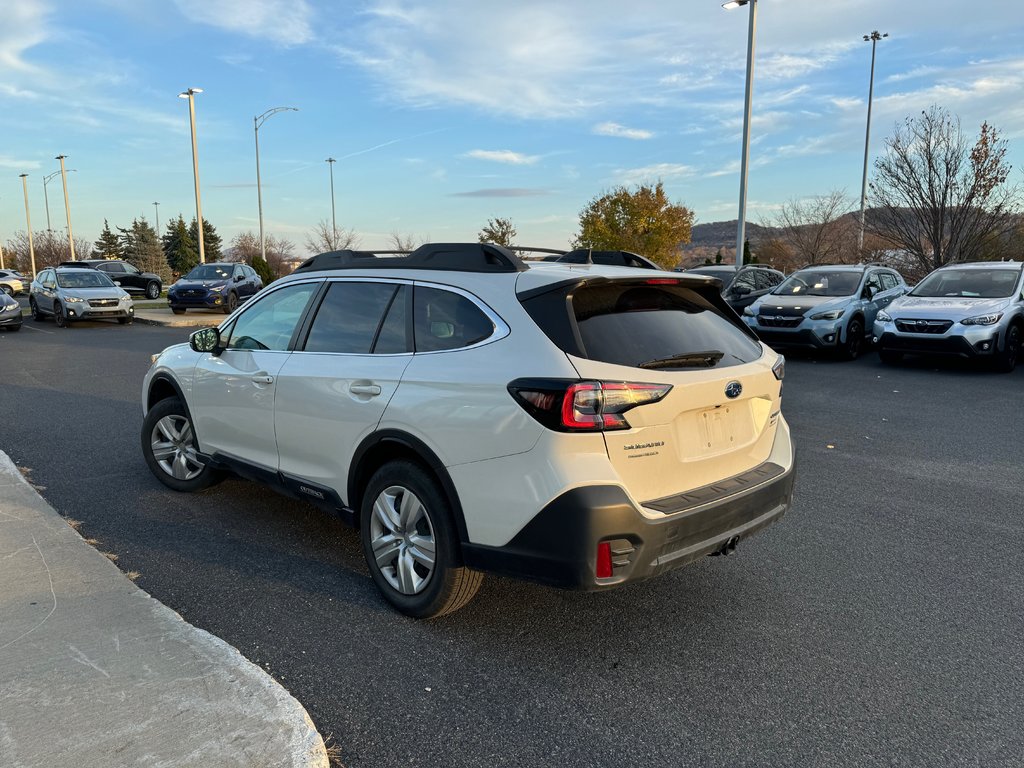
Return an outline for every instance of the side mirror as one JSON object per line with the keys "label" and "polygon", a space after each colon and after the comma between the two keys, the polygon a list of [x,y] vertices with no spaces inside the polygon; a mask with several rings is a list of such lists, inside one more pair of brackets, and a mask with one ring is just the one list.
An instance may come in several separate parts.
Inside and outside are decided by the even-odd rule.
{"label": "side mirror", "polygon": [[245,279],[243,275],[237,275],[233,278],[235,282],[241,282]]}
{"label": "side mirror", "polygon": [[863,293],[863,297],[869,300],[873,299],[876,294],[877,294],[878,290],[875,286],[865,286]]}
{"label": "side mirror", "polygon": [[193,332],[189,337],[189,342],[190,348],[194,351],[204,353],[212,353],[216,354],[220,348],[221,342],[219,329],[215,328],[204,328]]}
{"label": "side mirror", "polygon": [[114,285],[119,286],[121,285],[121,282],[116,280],[112,282],[114,282]]}
{"label": "side mirror", "polygon": [[731,293],[737,296],[745,296],[751,293],[752,291],[751,287],[747,285],[739,285],[731,288]]}

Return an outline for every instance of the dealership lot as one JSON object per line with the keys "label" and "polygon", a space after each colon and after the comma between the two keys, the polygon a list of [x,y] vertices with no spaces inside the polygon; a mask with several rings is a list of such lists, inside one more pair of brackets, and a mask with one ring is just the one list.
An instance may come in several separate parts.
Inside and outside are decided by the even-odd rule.
{"label": "dealership lot", "polygon": [[742,544],[736,557],[710,559],[662,578],[607,594],[568,593],[491,577],[468,608],[439,622],[417,623],[393,614],[378,596],[365,569],[355,532],[316,509],[235,480],[197,496],[175,495],[152,478],[139,453],[140,387],[151,353],[187,337],[183,330],[84,324],[68,331],[28,322],[20,333],[0,335],[1,449],[26,468],[48,501],[119,557],[118,566],[142,573],[138,584],[196,625],[223,638],[270,671],[306,706],[320,730],[338,742],[345,765],[622,764],[1015,764],[1024,751],[1022,687],[1024,663],[1024,537],[1019,404],[1024,370],[1001,376],[950,363],[883,367],[873,353],[851,364],[812,358],[791,359],[782,402],[799,450],[795,509],[778,525]]}

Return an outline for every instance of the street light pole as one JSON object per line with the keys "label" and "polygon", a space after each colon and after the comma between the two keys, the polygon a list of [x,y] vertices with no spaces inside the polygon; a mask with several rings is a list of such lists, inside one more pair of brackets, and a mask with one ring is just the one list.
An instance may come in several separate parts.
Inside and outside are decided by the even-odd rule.
{"label": "street light pole", "polygon": [[154,201],[153,203],[155,211],[156,230],[158,238],[160,237],[159,216],[158,208],[159,202]]}
{"label": "street light pole", "polygon": [[273,115],[283,111],[298,111],[298,108],[286,107],[277,107],[269,110],[258,116],[254,116],[254,126],[256,157],[256,166],[260,238],[261,257],[266,260],[265,238],[264,231],[260,173],[258,132],[263,123]]}
{"label": "street light pole", "polygon": [[737,232],[736,263],[738,269],[742,268],[745,242],[745,220],[746,212],[750,129],[756,29],[757,0],[731,0],[721,6],[727,10],[748,5],[750,6],[748,36],[744,111],[738,219]]}
{"label": "street light pole", "polygon": [[[52,232],[48,204],[47,183],[53,178],[62,173],[58,170],[43,177],[44,191],[44,198],[47,220],[47,232]],[[67,169],[67,173],[76,172],[76,169]]]}
{"label": "street light pole", "polygon": [[332,207],[332,245],[336,237],[337,229],[335,211],[335,201],[333,177],[333,164],[337,161],[332,157],[328,157],[325,162],[329,163],[330,173],[331,205]]}
{"label": "street light pole", "polygon": [[862,40],[872,42],[872,52],[869,85],[869,93],[865,142],[860,215],[860,224],[858,242],[858,253],[862,251],[864,238],[865,224],[867,182],[869,155],[870,132],[873,96],[873,83],[877,41],[888,37],[888,33],[880,34],[877,30],[868,35],[864,35]]}
{"label": "street light pole", "polygon": [[194,100],[194,94],[203,92],[201,88],[188,88],[187,90],[179,94],[179,98],[188,99],[189,108],[192,148],[194,179],[197,219],[199,259],[200,264],[205,263],[204,234],[203,217],[202,217],[196,134]]}
{"label": "street light pole", "polygon": [[19,175],[23,182],[27,230],[28,236],[31,268],[33,279],[36,275],[36,270],[34,252],[33,236],[29,209],[27,185],[27,180],[28,174],[23,173]]}
{"label": "street light pole", "polygon": [[67,157],[64,155],[60,155],[55,158],[60,161],[62,181],[64,195],[69,242],[70,258],[71,261],[76,261],[74,246],[68,194],[67,186],[66,173],[64,161]]}

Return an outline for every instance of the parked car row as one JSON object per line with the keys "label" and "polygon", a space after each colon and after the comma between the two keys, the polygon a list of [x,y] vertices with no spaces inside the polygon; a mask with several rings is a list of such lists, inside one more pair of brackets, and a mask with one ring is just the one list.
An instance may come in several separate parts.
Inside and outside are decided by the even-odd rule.
{"label": "parked car row", "polygon": [[27,293],[31,279],[14,270],[1,269],[0,272],[0,292],[9,296],[13,296],[22,293]]}

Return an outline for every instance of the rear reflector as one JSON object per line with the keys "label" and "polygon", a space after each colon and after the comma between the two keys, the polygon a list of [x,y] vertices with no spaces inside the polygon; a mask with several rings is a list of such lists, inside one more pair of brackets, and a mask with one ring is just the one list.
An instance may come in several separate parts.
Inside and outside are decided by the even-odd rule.
{"label": "rear reflector", "polygon": [[602,542],[597,545],[597,556],[595,574],[597,578],[609,578],[613,575],[612,570],[611,547],[609,542]]}
{"label": "rear reflector", "polygon": [[611,382],[547,379],[519,379],[508,384],[509,392],[529,414],[545,426],[556,431],[599,431],[629,429],[630,425],[623,414],[636,407],[660,401],[672,390],[672,385],[625,382]]}

